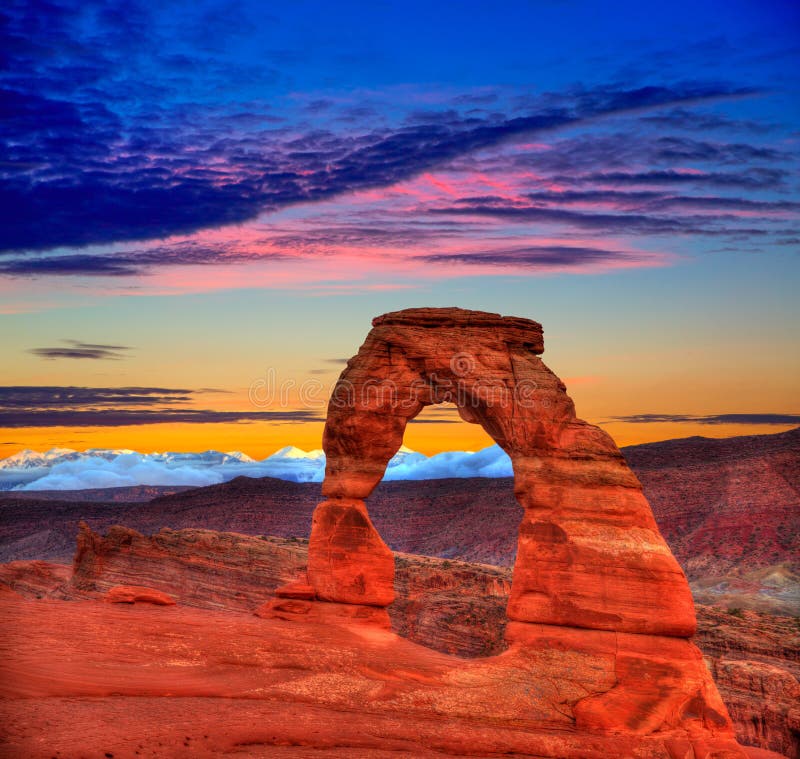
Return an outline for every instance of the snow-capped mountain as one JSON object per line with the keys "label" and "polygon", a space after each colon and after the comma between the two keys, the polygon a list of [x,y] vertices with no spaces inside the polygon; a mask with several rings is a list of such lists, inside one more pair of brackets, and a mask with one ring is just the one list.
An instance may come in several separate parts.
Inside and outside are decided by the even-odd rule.
{"label": "snow-capped mountain", "polygon": [[[202,464],[212,466],[225,464],[252,463],[256,461],[242,452],[221,452],[214,450],[208,450],[203,452],[195,453],[173,452],[154,452],[148,455],[149,459],[166,463],[172,466],[179,466],[183,464],[196,465]],[[131,450],[124,453],[136,453]]]}
{"label": "snow-capped mountain", "polygon": [[268,458],[272,460],[283,459],[292,460],[305,459],[316,460],[321,458],[324,459],[325,453],[320,449],[314,449],[307,452],[294,446],[287,446],[280,449]]}
{"label": "snow-capped mountain", "polygon": [[80,454],[72,449],[62,448],[53,448],[48,451],[42,453],[28,449],[23,450],[7,458],[0,461],[0,470],[5,469],[18,469],[27,470],[50,466],[57,462],[77,458]]}
{"label": "snow-capped mountain", "polygon": [[[193,453],[181,452],[154,452],[146,455],[127,449],[92,449],[82,452],[55,448],[43,453],[26,450],[0,461],[0,490],[71,490],[119,487],[135,485],[200,486],[221,483],[239,476],[258,477],[272,477],[297,482],[321,482],[324,477],[326,460],[323,450],[306,451],[287,445],[259,462],[240,452],[221,452],[213,450]],[[451,477],[499,477],[512,475],[511,463],[506,454],[496,445],[477,452],[453,451],[427,456],[403,445],[389,462],[384,480],[437,479]]]}

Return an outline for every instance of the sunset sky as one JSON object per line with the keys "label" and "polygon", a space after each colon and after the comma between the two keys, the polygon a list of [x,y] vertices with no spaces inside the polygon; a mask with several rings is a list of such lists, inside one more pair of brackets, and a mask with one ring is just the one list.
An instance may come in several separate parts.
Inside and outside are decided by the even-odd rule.
{"label": "sunset sky", "polygon": [[[521,2],[175,2],[11,1],[0,8],[0,216],[0,343],[3,353],[0,399],[0,459],[22,449],[122,447],[141,450],[236,450],[260,458],[285,445],[319,448],[329,389],[379,313],[414,306],[459,306],[533,318],[545,326],[545,362],[564,380],[582,418],[603,426],[621,445],[677,437],[777,432],[800,424],[800,228],[800,6],[797,2],[752,1],[643,3],[548,0]],[[425,453],[490,444],[482,429],[461,423],[450,409],[429,409],[407,430],[406,444]],[[287,391],[266,404],[254,391],[271,383]]]}

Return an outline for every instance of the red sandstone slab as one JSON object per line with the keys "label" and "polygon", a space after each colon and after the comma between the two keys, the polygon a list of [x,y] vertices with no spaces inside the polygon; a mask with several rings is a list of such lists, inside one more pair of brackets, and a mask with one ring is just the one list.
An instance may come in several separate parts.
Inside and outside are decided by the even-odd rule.
{"label": "red sandstone slab", "polygon": [[[55,755],[79,756],[103,749],[119,757],[136,756],[135,751],[164,756],[210,756],[238,750],[249,756],[267,756],[278,747],[302,746],[338,757],[374,756],[390,748],[400,757],[427,756],[440,752],[464,756],[514,755],[557,759],[607,759],[611,756],[678,758],[674,746],[714,746],[716,759],[743,759],[726,729],[704,730],[701,722],[689,732],[672,724],[669,710],[682,709],[674,689],[662,710],[663,692],[646,684],[663,676],[645,662],[630,709],[665,713],[664,721],[637,733],[577,728],[572,712],[590,696],[615,692],[614,654],[591,638],[612,633],[565,633],[563,650],[514,648],[495,658],[464,660],[425,649],[377,627],[350,624],[293,622],[179,607],[111,605],[100,602],[22,601],[0,596],[0,753],[35,758]],[[659,655],[664,662],[673,654],[668,645]],[[642,658],[633,645],[630,656]]]}

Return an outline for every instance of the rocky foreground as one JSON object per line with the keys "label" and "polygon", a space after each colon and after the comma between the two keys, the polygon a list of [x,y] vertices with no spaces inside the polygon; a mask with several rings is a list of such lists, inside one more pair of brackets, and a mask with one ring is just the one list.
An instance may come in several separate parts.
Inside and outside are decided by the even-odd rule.
{"label": "rocky foreground", "polygon": [[[532,661],[517,656],[504,640],[505,610],[512,576],[505,568],[396,553],[396,600],[389,610],[394,633],[376,626],[291,614],[293,599],[282,599],[291,612],[278,618],[268,609],[273,591],[304,573],[308,545],[301,539],[264,538],[203,530],[163,530],[150,537],[116,526],[104,537],[83,527],[73,567],[45,562],[15,562],[0,569],[0,600],[2,756],[79,756],[87,744],[117,756],[207,756],[228,753],[245,756],[440,756],[445,753],[469,756],[518,755],[557,757],[662,756],[618,737],[577,735],[568,706],[587,695],[570,691],[570,672],[581,667],[580,650],[564,651],[569,666],[548,646]],[[739,741],[796,759],[800,732],[800,628],[795,620],[745,612],[732,614],[700,606],[697,639],[734,722]],[[513,692],[521,672],[534,665],[538,714],[514,711]],[[177,602],[175,606],[107,603],[125,586],[144,586]],[[563,650],[570,629],[564,628],[554,646]],[[517,683],[529,700],[531,680]]]}

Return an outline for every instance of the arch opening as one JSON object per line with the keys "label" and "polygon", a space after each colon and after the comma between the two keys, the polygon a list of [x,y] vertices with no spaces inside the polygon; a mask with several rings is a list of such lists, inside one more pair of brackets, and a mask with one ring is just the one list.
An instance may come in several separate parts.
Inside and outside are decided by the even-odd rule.
{"label": "arch opening", "polygon": [[[511,567],[516,553],[517,534],[522,511],[513,493],[513,477],[507,457],[480,425],[470,425],[461,420],[453,403],[426,406],[418,417],[408,423],[402,447],[415,452],[421,447],[434,453],[420,462],[417,453],[401,453],[387,470],[389,476],[381,482],[365,501],[376,529],[394,551],[431,557]],[[448,432],[431,438],[427,430],[438,426],[439,421],[445,421]],[[396,465],[402,469],[400,475],[392,476]],[[496,513],[486,511],[489,504]]]}
{"label": "arch opening", "polygon": [[[418,455],[402,452],[387,471],[390,476],[379,484],[365,502],[375,528],[394,553],[394,576],[395,600],[386,608],[393,631],[431,649],[471,659],[495,655],[505,650],[506,608],[522,510],[513,493],[513,484],[508,460],[480,425],[464,423],[452,402],[426,406],[407,426],[402,446],[432,456],[417,463]],[[392,479],[391,472],[403,467],[402,479]]]}

